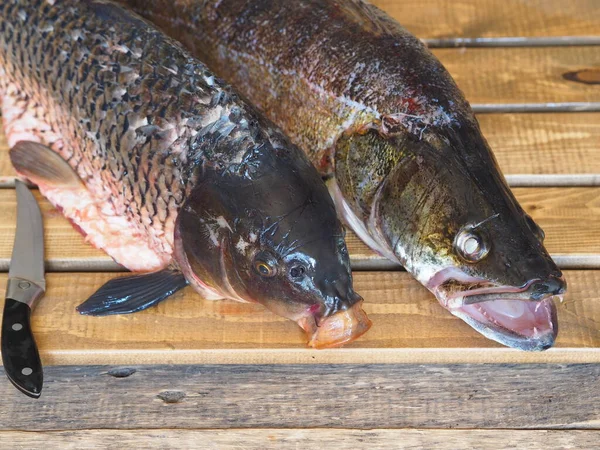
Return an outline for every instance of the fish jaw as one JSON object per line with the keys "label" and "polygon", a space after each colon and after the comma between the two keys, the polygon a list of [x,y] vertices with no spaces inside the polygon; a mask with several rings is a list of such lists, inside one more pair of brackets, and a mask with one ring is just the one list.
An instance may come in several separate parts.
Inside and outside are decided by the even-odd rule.
{"label": "fish jaw", "polygon": [[[540,294],[536,290],[543,280],[532,280],[520,287],[504,286],[496,286],[485,280],[470,277],[455,268],[438,273],[427,286],[436,296],[441,305],[451,313],[464,321],[486,337],[506,346],[526,351],[543,351],[553,346],[558,333],[557,309],[554,300],[562,302],[566,286],[563,278],[552,280],[556,288],[551,292]],[[453,285],[454,289],[447,289],[448,281]],[[461,283],[466,289],[460,289]]]}
{"label": "fish jaw", "polygon": [[320,349],[338,347],[351,342],[357,339],[368,331],[372,325],[372,323],[362,308],[362,299],[346,310],[339,311],[334,314],[323,319],[319,323],[315,316],[306,316],[296,321],[299,325],[306,333],[308,337],[308,345],[313,348]]}
{"label": "fish jaw", "polygon": [[[506,346],[526,351],[543,351],[553,346],[558,333],[557,311],[553,298],[548,298],[539,302],[520,300],[510,301],[511,305],[503,304],[498,302],[510,302],[506,300],[499,300],[475,304],[449,309],[452,314],[460,318],[476,330],[488,338]],[[557,296],[561,302],[563,296]]]}

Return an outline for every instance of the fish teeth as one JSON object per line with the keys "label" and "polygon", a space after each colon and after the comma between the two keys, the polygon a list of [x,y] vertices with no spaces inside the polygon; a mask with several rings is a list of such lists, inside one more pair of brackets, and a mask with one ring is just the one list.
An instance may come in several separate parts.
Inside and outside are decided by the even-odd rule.
{"label": "fish teeth", "polygon": [[498,326],[502,326],[498,321],[489,315],[484,308],[482,308],[479,304],[475,304],[476,309],[488,320],[494,324]]}

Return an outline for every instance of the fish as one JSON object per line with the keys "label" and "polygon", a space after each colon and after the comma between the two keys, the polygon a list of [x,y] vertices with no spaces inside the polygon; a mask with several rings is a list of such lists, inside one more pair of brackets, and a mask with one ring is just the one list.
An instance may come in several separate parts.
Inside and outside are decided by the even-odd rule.
{"label": "fish", "polygon": [[401,265],[434,294],[442,306],[488,338],[514,348],[532,351],[545,350],[554,344],[558,331],[556,301],[562,301],[567,288],[565,278],[544,247],[544,232],[521,207],[510,190],[467,100],[441,62],[414,36],[377,7],[360,0],[121,0],[180,42],[249,99],[303,149],[327,182],[340,216],[371,249]]}
{"label": "fish", "polygon": [[184,48],[141,17],[107,0],[4,0],[0,6],[0,98],[3,124],[10,150],[10,159],[19,175],[37,185],[41,193],[96,246],[130,271],[138,273],[110,280],[77,308],[80,313],[91,315],[126,314],[151,307],[189,284],[206,300],[226,299],[259,303],[276,314],[295,321],[305,330],[310,347],[321,348],[343,345],[363,335],[372,325],[362,307],[363,298],[354,291],[344,230],[324,182],[304,153],[265,117]]}

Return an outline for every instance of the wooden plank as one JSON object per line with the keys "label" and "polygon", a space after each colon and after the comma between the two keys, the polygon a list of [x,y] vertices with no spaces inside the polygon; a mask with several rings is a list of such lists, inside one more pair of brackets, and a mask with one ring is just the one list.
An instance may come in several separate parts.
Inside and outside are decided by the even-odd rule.
{"label": "wooden plank", "polygon": [[[514,192],[524,209],[539,223],[546,233],[546,246],[562,268],[600,268],[600,236],[597,232],[597,224],[600,220],[600,187],[578,187],[576,188],[515,188]],[[45,223],[47,268],[54,271],[86,271],[90,270],[113,271],[122,269],[105,254],[85,243],[84,238],[72,228],[68,221],[35,191],[36,197],[40,203]],[[0,209],[5,212],[0,218],[0,271],[6,271],[11,257],[16,221],[16,199],[14,189],[0,189]],[[358,270],[390,269],[398,266],[370,250],[354,233],[348,232],[347,241],[353,267]]]}
{"label": "wooden plank", "polygon": [[47,367],[45,373],[45,388],[40,400],[27,399],[11,385],[0,370],[0,397],[4,401],[0,413],[0,430],[82,430],[98,428],[141,429],[254,428],[406,428],[596,428],[600,427],[600,365],[402,365],[371,365],[254,365],[128,366],[130,375],[124,378],[114,377],[125,373],[106,366],[73,367],[69,366]]}
{"label": "wooden plank", "polygon": [[[571,185],[584,183],[589,184],[595,179],[595,185],[600,184],[600,160],[597,156],[600,152],[600,113],[562,113],[524,114],[480,114],[478,118],[483,132],[490,144],[504,173],[512,186],[527,184],[564,185],[566,176]],[[0,131],[0,187],[13,186],[14,172],[10,164],[5,136]]]}
{"label": "wooden plank", "polygon": [[549,175],[600,175],[600,125],[600,113],[558,113],[536,114],[523,114],[482,114],[477,117],[484,135],[492,148],[502,170],[510,181],[516,177],[532,176],[544,176],[550,183],[556,178]]}
{"label": "wooden plank", "polygon": [[376,429],[368,430],[346,429],[295,429],[261,428],[254,429],[180,430],[169,429],[153,430],[90,430],[43,432],[36,433],[17,431],[0,432],[0,447],[5,448],[21,448],[31,450],[90,450],[101,448],[108,450],[120,450],[124,448],[159,448],[163,450],[187,450],[192,449],[215,450],[226,448],[241,448],[249,450],[295,450],[299,448],[322,448],[342,450],[355,450],[368,444],[368,449],[399,449],[414,449],[433,448],[437,449],[478,448],[508,449],[523,448],[530,450],[561,450],[567,448],[593,448],[600,440],[600,431],[526,430],[454,430],[432,429]]}
{"label": "wooden plank", "polygon": [[[587,74],[599,74],[600,54],[597,47],[497,48],[480,49],[476,48],[434,49],[433,51],[449,71],[472,105],[543,104],[552,109],[552,103],[563,102],[586,104],[600,104],[600,89],[597,84],[585,82],[584,70],[588,70]],[[565,75],[576,80],[564,79]]]}
{"label": "wooden plank", "polygon": [[[355,272],[355,288],[365,299],[364,309],[374,323],[372,329],[358,340],[342,349],[324,351],[306,349],[304,334],[296,324],[273,314],[256,304],[244,304],[231,301],[205,301],[189,287],[154,308],[130,315],[102,317],[80,316],[74,308],[114,275],[109,273],[49,273],[47,294],[35,310],[32,323],[44,365],[99,364],[197,364],[370,363],[447,363],[472,362],[509,363],[540,362],[548,363],[600,362],[600,271],[566,271],[569,289],[565,302],[558,305],[560,332],[555,348],[542,353],[528,353],[505,348],[485,338],[441,307],[430,293],[405,272]],[[0,274],[0,298],[3,298],[6,274]]]}
{"label": "wooden plank", "polygon": [[410,31],[425,40],[454,38],[468,38],[529,37],[600,36],[600,9],[596,0],[575,0],[567,2],[563,0],[479,0],[475,3],[471,0],[455,0],[451,2],[436,0],[369,0],[374,4],[381,8],[397,20]]}

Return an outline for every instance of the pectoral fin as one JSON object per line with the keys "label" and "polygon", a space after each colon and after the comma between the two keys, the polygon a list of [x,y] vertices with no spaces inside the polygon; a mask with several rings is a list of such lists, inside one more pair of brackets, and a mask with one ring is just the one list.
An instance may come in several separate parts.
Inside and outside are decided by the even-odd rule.
{"label": "pectoral fin", "polygon": [[182,273],[172,268],[168,268],[158,272],[116,278],[107,282],[83,303],[76,308],[80,314],[86,315],[101,316],[117,314],[127,314],[143,310],[159,303],[187,285],[188,283]]}
{"label": "pectoral fin", "polygon": [[36,142],[28,141],[18,141],[10,150],[10,158],[13,165],[18,173],[24,176],[36,185],[44,185],[69,189],[77,189],[81,188],[85,189],[79,177],[72,167],[59,155],[47,146]]}

